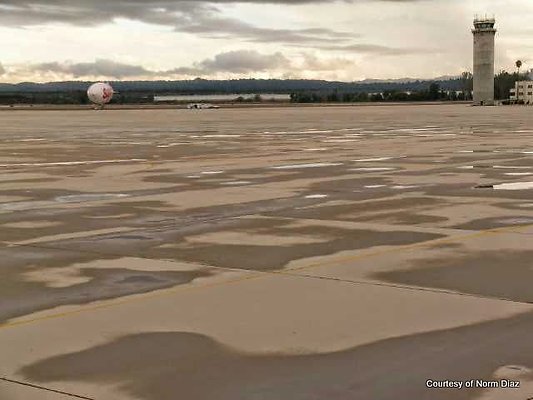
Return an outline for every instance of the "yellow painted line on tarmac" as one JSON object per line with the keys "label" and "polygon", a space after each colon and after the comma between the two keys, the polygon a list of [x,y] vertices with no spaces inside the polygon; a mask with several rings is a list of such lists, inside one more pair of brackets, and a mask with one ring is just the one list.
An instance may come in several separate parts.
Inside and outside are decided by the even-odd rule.
{"label": "yellow painted line on tarmac", "polygon": [[234,284],[264,277],[265,275],[261,273],[255,273],[251,271],[247,276],[225,281],[202,285],[180,286],[170,289],[162,290],[150,293],[133,295],[119,300],[110,300],[103,303],[90,306],[81,306],[78,309],[55,313],[47,315],[37,316],[33,318],[12,321],[0,324],[0,330],[26,325],[36,322],[60,318],[92,311],[109,308],[135,302],[142,300],[162,297],[182,291],[189,291],[195,289],[205,289],[230,284]]}
{"label": "yellow painted line on tarmac", "polygon": [[143,300],[164,297],[176,293],[200,289],[206,289],[248,281],[278,275],[294,276],[294,272],[320,267],[324,267],[346,262],[359,260],[390,253],[426,247],[436,244],[458,241],[477,237],[481,237],[494,234],[514,233],[518,230],[530,228],[533,224],[526,225],[497,228],[467,234],[448,237],[422,242],[394,247],[347,257],[338,258],[323,262],[318,262],[291,269],[276,271],[260,272],[254,271],[236,270],[247,274],[247,276],[229,280],[202,285],[178,286],[174,288],[145,294],[132,295],[132,296],[117,300],[110,300],[103,303],[91,306],[82,306],[76,310],[72,310],[45,315],[27,319],[9,321],[4,323],[0,324],[0,330],[2,330],[27,325],[38,322],[71,316],[87,312],[110,308]]}
{"label": "yellow painted line on tarmac", "polygon": [[481,232],[477,232],[466,235],[455,236],[431,240],[412,244],[404,245],[367,252],[363,252],[362,254],[336,258],[328,261],[318,262],[297,267],[286,269],[291,272],[300,271],[320,267],[328,266],[334,264],[339,264],[358,260],[400,251],[405,251],[413,249],[428,247],[432,245],[466,239],[469,239],[496,233],[491,231],[485,231]]}
{"label": "yellow painted line on tarmac", "polygon": [[495,228],[463,235],[450,236],[433,240],[404,245],[368,252],[352,256],[340,257],[327,261],[318,262],[301,266],[301,267],[288,268],[284,271],[291,272],[300,271],[320,267],[325,267],[367,258],[400,251],[404,251],[432,246],[437,244],[453,242],[496,234],[509,233],[520,233],[513,230],[526,229],[533,226],[533,224],[528,225],[525,225],[509,227]]}
{"label": "yellow painted line on tarmac", "polygon": [[43,236],[38,238],[21,241],[17,241],[5,242],[12,246],[25,246],[44,243],[49,242],[61,240],[80,239],[89,238],[87,237],[94,238],[101,235],[105,235],[122,233],[131,232],[139,230],[138,228],[126,227],[119,228],[113,228],[85,231],[76,232],[46,236]]}

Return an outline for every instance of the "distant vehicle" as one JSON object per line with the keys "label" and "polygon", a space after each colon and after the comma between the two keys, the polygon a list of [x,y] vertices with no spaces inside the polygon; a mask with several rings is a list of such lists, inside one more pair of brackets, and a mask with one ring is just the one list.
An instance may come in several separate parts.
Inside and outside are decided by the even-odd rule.
{"label": "distant vehicle", "polygon": [[100,82],[92,85],[88,89],[87,93],[89,100],[93,103],[99,108],[103,109],[103,107],[111,101],[115,92],[111,85],[107,83]]}
{"label": "distant vehicle", "polygon": [[219,109],[220,107],[216,105],[205,103],[192,103],[187,106],[188,109]]}

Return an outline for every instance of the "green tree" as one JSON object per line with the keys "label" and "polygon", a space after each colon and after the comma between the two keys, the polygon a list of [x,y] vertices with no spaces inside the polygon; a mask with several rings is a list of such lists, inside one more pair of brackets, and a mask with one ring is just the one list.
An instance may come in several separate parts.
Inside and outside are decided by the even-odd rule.
{"label": "green tree", "polygon": [[382,94],[380,93],[375,93],[370,95],[370,101],[375,102],[379,102],[384,100],[384,98]]}
{"label": "green tree", "polygon": [[528,80],[528,74],[519,74],[516,72],[511,74],[504,70],[501,70],[495,77],[495,82],[494,86],[495,92],[495,98],[499,100],[509,99],[510,95],[510,89],[514,88],[517,81]]}
{"label": "green tree", "polygon": [[339,97],[338,92],[339,91],[335,90],[334,91],[328,94],[327,97],[326,96],[328,102],[337,102],[339,101]]}
{"label": "green tree", "polygon": [[472,98],[473,84],[473,75],[470,71],[466,71],[461,74],[460,82],[461,80],[461,89],[463,92],[463,99],[466,100]]}
{"label": "green tree", "polygon": [[520,74],[520,70],[523,64],[521,60],[517,60],[515,64],[517,68],[517,72],[519,76]]}
{"label": "green tree", "polygon": [[428,94],[429,100],[435,101],[440,99],[441,95],[440,85],[437,83],[434,82],[430,84],[429,88],[429,92]]}

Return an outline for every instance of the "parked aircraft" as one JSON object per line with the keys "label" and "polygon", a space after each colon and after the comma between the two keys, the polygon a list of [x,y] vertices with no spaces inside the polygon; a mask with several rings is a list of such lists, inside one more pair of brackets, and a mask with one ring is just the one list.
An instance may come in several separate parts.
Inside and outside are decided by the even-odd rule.
{"label": "parked aircraft", "polygon": [[204,103],[192,103],[194,104],[190,104],[186,107],[189,109],[217,109],[221,107],[212,104]]}

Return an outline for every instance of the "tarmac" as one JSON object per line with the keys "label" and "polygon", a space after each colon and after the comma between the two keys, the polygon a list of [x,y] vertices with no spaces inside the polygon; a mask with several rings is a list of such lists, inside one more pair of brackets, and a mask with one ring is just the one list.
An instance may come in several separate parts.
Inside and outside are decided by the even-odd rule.
{"label": "tarmac", "polygon": [[[204,110],[24,110],[0,112],[0,400],[131,400],[215,399],[220,400],[418,399],[527,400],[533,398],[533,245],[533,113],[528,107],[473,107],[463,104],[365,107],[294,107]],[[430,388],[445,385],[462,381],[463,388]],[[519,382],[520,388],[502,388],[502,382]]]}

